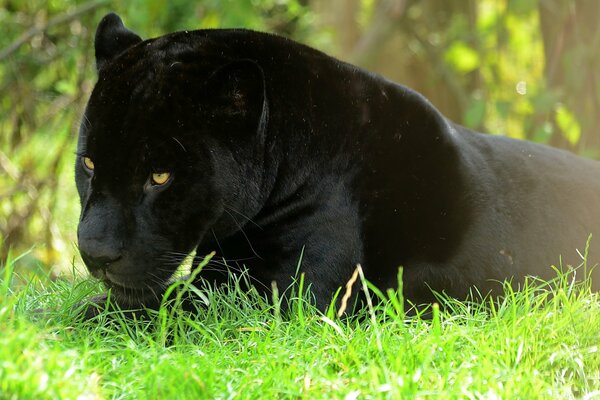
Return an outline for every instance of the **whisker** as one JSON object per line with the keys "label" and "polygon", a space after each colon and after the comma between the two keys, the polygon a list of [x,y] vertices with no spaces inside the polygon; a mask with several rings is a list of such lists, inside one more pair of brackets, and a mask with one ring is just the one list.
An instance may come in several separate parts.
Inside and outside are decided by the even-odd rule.
{"label": "whisker", "polygon": [[211,232],[216,243],[219,248],[220,253],[224,253],[217,236],[216,235],[213,228],[212,230],[211,228]]}
{"label": "whisker", "polygon": [[[208,272],[215,272],[225,275],[230,275],[247,277],[251,283],[270,291],[269,286],[250,274],[248,268],[234,265],[240,263],[258,258],[262,259],[254,250],[250,242],[237,221],[233,215],[228,213],[234,220],[246,238],[255,255],[256,256],[233,259],[229,259],[222,257],[211,258],[202,269]],[[154,291],[158,287],[164,289],[168,286],[166,282],[169,278],[165,276],[159,276],[162,274],[168,274],[170,278],[175,271],[190,254],[174,251],[168,251],[159,254],[157,258],[161,261],[162,265],[158,267],[152,272],[147,273],[151,280],[156,286],[150,289]],[[222,253],[223,251],[214,231],[211,230],[216,243]],[[204,260],[205,256],[197,255],[194,258],[194,262]]]}
{"label": "whisker", "polygon": [[268,286],[258,279],[250,274],[248,269],[237,268],[233,266],[224,264],[216,266],[209,264],[203,268],[204,270],[212,272],[218,272],[224,275],[228,275],[230,274],[248,278],[252,282],[258,284],[264,288],[270,290],[269,286]]}
{"label": "whisker", "polygon": [[185,147],[183,145],[177,138],[173,137],[170,138],[173,139],[183,150],[183,151],[187,153],[187,151]]}
{"label": "whisker", "polygon": [[160,300],[157,293],[156,293],[155,289],[152,285],[146,284],[145,287],[145,289],[150,291],[152,296],[154,299],[154,300],[158,301]]}
{"label": "whisker", "polygon": [[246,240],[253,254],[260,259],[263,260],[263,259],[256,251],[252,245],[242,226],[239,223],[233,214],[231,214],[227,209],[223,209],[233,220]]}
{"label": "whisker", "polygon": [[258,228],[262,230],[264,229],[257,223],[252,219],[243,213],[229,205],[224,205],[224,207],[237,214],[241,216],[249,222],[256,226]]}

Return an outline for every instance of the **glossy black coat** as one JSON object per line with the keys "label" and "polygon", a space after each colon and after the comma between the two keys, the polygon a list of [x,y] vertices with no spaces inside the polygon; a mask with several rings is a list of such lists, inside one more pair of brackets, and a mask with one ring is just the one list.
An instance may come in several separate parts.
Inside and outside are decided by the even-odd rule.
{"label": "glossy black coat", "polygon": [[[473,285],[484,293],[501,288],[498,280],[513,278],[518,283],[525,275],[554,276],[550,264],[580,264],[576,249],[583,251],[589,233],[600,234],[600,164],[546,146],[473,132],[446,119],[424,97],[405,87],[285,38],[246,30],[207,30],[179,32],[144,41],[123,26],[118,16],[109,13],[101,22],[96,35],[96,54],[99,77],[88,104],[80,131],[76,177],[82,208],[78,233],[81,252],[92,274],[104,280],[120,304],[152,306],[182,259],[196,248],[200,256],[216,251],[215,260],[227,259],[232,270],[214,263],[201,274],[201,278],[221,282],[240,265],[246,265],[257,289],[268,291],[273,280],[283,289],[292,282],[302,253],[301,269],[321,309],[329,304],[332,294],[348,280],[357,263],[362,264],[368,279],[381,288],[396,287],[397,267],[404,266],[404,296],[417,303],[431,301],[431,288],[462,298]],[[166,186],[151,185],[151,172],[169,171],[172,175]],[[95,166],[92,172],[82,162],[83,155],[91,158]],[[592,241],[590,265],[597,260],[596,241]]]}

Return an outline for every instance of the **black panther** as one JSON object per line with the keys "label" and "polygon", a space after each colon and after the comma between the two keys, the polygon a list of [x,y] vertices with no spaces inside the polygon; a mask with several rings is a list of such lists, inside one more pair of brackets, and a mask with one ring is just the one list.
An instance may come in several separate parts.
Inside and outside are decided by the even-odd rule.
{"label": "black panther", "polygon": [[[144,41],[125,27],[117,14],[109,14],[100,21],[94,41],[98,79],[82,119],[77,152],[76,182],[82,205],[77,237],[81,255],[91,274],[103,281],[120,307],[155,307],[181,261],[195,249],[198,259],[215,250],[214,260],[225,260],[219,268],[205,268],[196,279],[220,285],[243,266],[257,289],[267,295],[273,281],[284,289],[302,272],[318,307],[325,310],[336,291],[348,281],[357,264],[361,264],[367,279],[381,289],[397,287],[397,270],[402,265],[404,297],[415,303],[433,302],[432,290],[463,298],[474,286],[480,293],[498,293],[504,278],[518,284],[526,276],[553,277],[552,264],[579,265],[589,234],[600,234],[600,163],[542,145],[477,133],[449,121],[419,93],[284,37],[242,29],[183,31]],[[588,264],[598,262],[599,252],[592,239]],[[600,283],[598,268],[592,277]]]}

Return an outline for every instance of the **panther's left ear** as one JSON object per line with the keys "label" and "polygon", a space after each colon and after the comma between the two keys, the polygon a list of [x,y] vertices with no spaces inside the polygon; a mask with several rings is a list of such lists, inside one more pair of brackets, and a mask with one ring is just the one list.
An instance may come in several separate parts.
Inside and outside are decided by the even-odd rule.
{"label": "panther's left ear", "polygon": [[96,31],[95,40],[95,47],[96,67],[98,72],[104,67],[106,63],[110,61],[130,47],[142,41],[139,36],[125,27],[120,17],[114,13],[108,13],[100,22]]}
{"label": "panther's left ear", "polygon": [[243,59],[232,62],[219,68],[209,77],[205,90],[205,94],[213,107],[210,113],[218,119],[218,123],[225,124],[240,129],[260,132],[265,129],[268,117],[268,105],[266,97],[266,87],[263,69],[255,61]]}

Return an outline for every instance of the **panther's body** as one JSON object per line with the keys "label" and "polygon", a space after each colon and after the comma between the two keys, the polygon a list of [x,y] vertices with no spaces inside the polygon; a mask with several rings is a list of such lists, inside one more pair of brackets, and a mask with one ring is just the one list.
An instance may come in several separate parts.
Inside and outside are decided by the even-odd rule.
{"label": "panther's body", "polygon": [[[291,283],[302,253],[301,268],[320,308],[327,306],[333,293],[348,280],[357,263],[361,263],[369,280],[383,289],[397,286],[397,268],[404,266],[404,295],[415,302],[431,301],[431,288],[461,297],[474,285],[483,293],[500,288],[498,281],[511,277],[517,282],[527,275],[552,276],[551,263],[580,264],[576,249],[583,250],[590,233],[600,234],[600,164],[542,145],[475,133],[446,120],[424,97],[402,86],[282,37],[245,30],[208,30],[181,32],[145,41],[124,28],[118,16],[110,13],[100,24],[96,37],[96,54],[99,78],[88,105],[80,132],[76,178],[82,204],[79,238],[80,251],[91,272],[110,286],[117,301],[129,305],[151,305],[184,257],[196,248],[200,257],[214,250],[222,258],[245,265],[258,289],[269,288],[274,280],[281,289]],[[209,281],[226,281],[226,267],[218,271],[208,268],[199,277]],[[598,260],[593,240],[589,264]]]}

